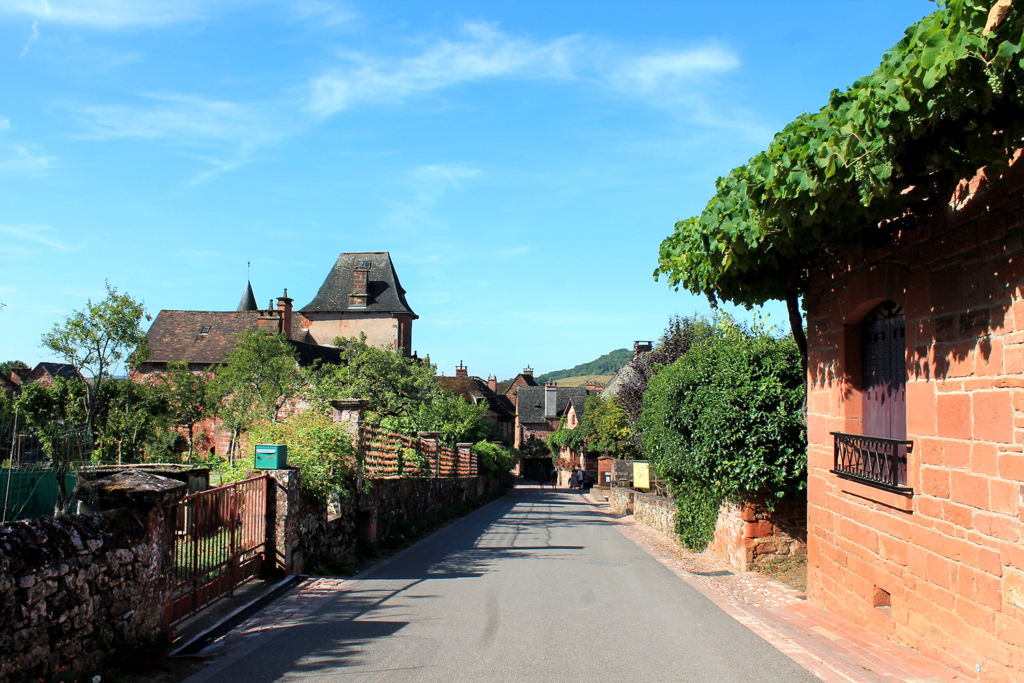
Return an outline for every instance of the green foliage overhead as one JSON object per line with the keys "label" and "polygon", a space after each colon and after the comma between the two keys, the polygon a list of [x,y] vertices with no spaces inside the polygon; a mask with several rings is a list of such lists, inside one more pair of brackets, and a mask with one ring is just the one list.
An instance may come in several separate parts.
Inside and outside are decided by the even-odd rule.
{"label": "green foliage overhead", "polygon": [[1021,53],[1023,3],[1017,2],[993,32],[983,35],[993,0],[950,0],[922,21],[908,28],[903,39],[886,53],[879,68],[844,91],[832,91],[828,104],[816,113],[804,113],[776,135],[769,148],[716,182],[716,193],[700,216],[678,222],[672,235],[662,243],[655,277],[666,275],[670,286],[748,306],[772,299],[791,299],[803,292],[806,267],[822,255],[885,243],[895,231],[915,226],[916,217],[928,215],[948,199],[957,182],[984,167],[998,173],[1024,137],[1024,57]]}
{"label": "green foliage overhead", "polygon": [[458,443],[474,443],[489,438],[494,430],[494,423],[487,418],[487,405],[483,403],[475,405],[469,403],[460,396],[451,391],[440,389],[431,395],[404,419],[390,421],[386,418],[382,425],[412,434],[421,431],[440,432],[439,441],[453,448]]}
{"label": "green foliage overhead", "polygon": [[589,375],[613,375],[633,358],[633,353],[626,349],[619,349],[603,355],[592,361],[578,365],[570,369],[549,372],[535,377],[538,384],[569,377],[577,377]]}
{"label": "green foliage overhead", "polygon": [[[761,328],[745,329],[723,315],[713,334],[694,345],[673,364],[664,368],[649,382],[640,422],[644,455],[677,494],[681,518],[695,520],[698,539],[711,523],[700,516],[726,498],[739,501],[762,497],[768,506],[806,485],[806,433],[802,420],[804,388],[800,356],[792,337],[776,338]],[[704,504],[705,499],[718,502]]]}

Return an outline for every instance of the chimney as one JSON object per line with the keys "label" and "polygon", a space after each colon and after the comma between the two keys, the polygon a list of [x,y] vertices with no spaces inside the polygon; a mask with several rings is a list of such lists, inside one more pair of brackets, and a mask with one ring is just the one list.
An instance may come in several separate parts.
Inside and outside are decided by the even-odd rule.
{"label": "chimney", "polygon": [[533,368],[528,366],[524,368],[521,374],[532,377],[534,372]]}
{"label": "chimney", "polygon": [[281,320],[279,311],[273,309],[273,299],[271,299],[268,305],[268,309],[261,311],[257,321],[257,330],[272,334],[276,334],[281,332]]}
{"label": "chimney", "polygon": [[634,359],[638,357],[640,354],[652,351],[652,341],[634,341]]}
{"label": "chimney", "polygon": [[283,296],[278,297],[278,302],[277,309],[282,319],[281,329],[287,339],[291,339],[292,335],[292,305],[293,299],[289,298],[285,287]]}
{"label": "chimney", "polygon": [[460,359],[460,364],[456,367],[456,371],[455,375],[456,377],[463,376],[468,376],[468,369]]}
{"label": "chimney", "polygon": [[545,415],[545,419],[553,419],[557,418],[557,385],[553,382],[548,382],[544,388],[544,393],[545,399],[544,403]]}
{"label": "chimney", "polygon": [[353,268],[352,275],[352,283],[351,292],[349,296],[349,309],[365,309],[367,305],[368,293],[368,279],[371,261],[365,261],[359,266]]}
{"label": "chimney", "polygon": [[488,378],[488,385],[491,391],[496,393],[497,386],[496,375],[490,374]]}

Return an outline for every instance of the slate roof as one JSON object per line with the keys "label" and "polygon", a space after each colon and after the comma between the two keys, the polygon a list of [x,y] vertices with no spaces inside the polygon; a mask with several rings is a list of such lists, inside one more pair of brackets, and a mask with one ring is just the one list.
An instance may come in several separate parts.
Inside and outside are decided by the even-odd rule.
{"label": "slate roof", "polygon": [[578,420],[582,421],[585,407],[586,396],[582,397],[574,397],[570,398],[570,402],[575,411],[576,417]]}
{"label": "slate roof", "polygon": [[465,400],[473,404],[477,404],[481,401],[486,401],[491,412],[501,418],[513,418],[516,412],[509,401],[504,396],[500,396],[491,390],[486,382],[477,376],[438,376],[436,378],[443,388],[453,391]]}
{"label": "slate roof", "polygon": [[367,293],[367,303],[365,308],[355,309],[360,312],[377,313],[407,313],[418,319],[405,298],[406,292],[401,285],[388,252],[362,252],[360,253],[342,253],[313,300],[300,310],[304,313],[349,312],[349,296],[351,292],[353,269],[366,262],[370,263]]}
{"label": "slate roof", "polygon": [[637,358],[634,358],[616,372],[616,373],[600,393],[603,398],[607,398],[617,396],[622,392],[623,388],[640,380],[641,376],[633,366]]}
{"label": "slate roof", "polygon": [[[235,335],[256,327],[259,316],[259,311],[197,311],[161,310],[147,333],[150,352],[148,363],[164,363],[174,360],[184,360],[191,363],[204,364],[221,364],[237,343]],[[293,337],[297,340],[303,339],[306,334],[301,327],[301,315],[293,311],[292,318]],[[206,327],[210,328],[205,334],[201,331]]]}
{"label": "slate roof", "polygon": [[246,311],[258,311],[258,306],[251,286],[251,282],[247,282],[246,289],[243,294],[238,307],[236,310],[239,312]]}
{"label": "slate roof", "polygon": [[[519,423],[542,423],[547,421],[545,417],[545,387],[539,386],[522,386],[518,388],[517,397]],[[574,398],[586,399],[588,392],[585,387],[557,387],[556,411],[559,416],[565,411],[570,400]]]}
{"label": "slate roof", "polygon": [[66,380],[80,379],[81,377],[74,365],[64,363],[42,362],[37,365],[36,369],[43,368],[47,374],[54,378],[60,377]]}

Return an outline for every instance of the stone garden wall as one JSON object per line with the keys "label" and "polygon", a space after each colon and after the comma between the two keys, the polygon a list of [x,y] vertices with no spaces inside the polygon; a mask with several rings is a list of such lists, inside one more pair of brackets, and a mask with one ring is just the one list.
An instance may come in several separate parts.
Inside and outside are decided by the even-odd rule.
{"label": "stone garden wall", "polygon": [[634,517],[635,521],[644,524],[670,536],[675,537],[676,505],[672,500],[665,497],[635,492]]}
{"label": "stone garden wall", "polygon": [[164,548],[148,532],[145,518],[124,508],[113,512],[27,520],[0,527],[0,660],[0,681],[44,680],[64,666],[76,671],[95,664],[112,645],[156,637],[160,634],[169,587]]}
{"label": "stone garden wall", "polygon": [[610,502],[614,510],[620,514],[627,514],[632,511],[633,503],[634,490],[627,488],[614,486],[610,489],[611,493]]}
{"label": "stone garden wall", "polygon": [[725,502],[720,509],[713,540],[708,548],[709,552],[740,570],[753,570],[759,565],[775,561],[782,557],[806,555],[806,500],[801,500],[778,506],[772,512],[759,502],[740,504]]}

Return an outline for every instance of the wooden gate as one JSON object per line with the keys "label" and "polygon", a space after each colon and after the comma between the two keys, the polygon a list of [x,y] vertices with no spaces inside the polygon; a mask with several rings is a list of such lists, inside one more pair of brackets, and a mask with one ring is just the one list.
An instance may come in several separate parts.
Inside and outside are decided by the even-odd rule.
{"label": "wooden gate", "polygon": [[266,542],[266,512],[268,475],[257,477],[186,496],[178,504],[174,547],[175,557],[174,568],[175,592],[168,606],[168,620],[171,625],[177,624],[226,595],[231,595],[235,587],[258,575],[264,567]]}

